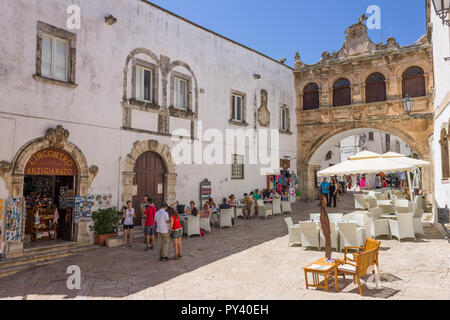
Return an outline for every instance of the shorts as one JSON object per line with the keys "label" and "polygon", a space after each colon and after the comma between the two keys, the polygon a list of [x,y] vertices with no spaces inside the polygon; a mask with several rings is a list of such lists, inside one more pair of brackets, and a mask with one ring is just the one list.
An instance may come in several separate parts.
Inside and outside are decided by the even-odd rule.
{"label": "shorts", "polygon": [[173,239],[177,239],[182,238],[183,234],[183,229],[179,229],[179,230],[172,231],[170,235],[171,238]]}
{"label": "shorts", "polygon": [[134,229],[134,225],[124,225],[123,228],[125,230],[133,230]]}
{"label": "shorts", "polygon": [[146,226],[144,229],[144,235],[147,236],[151,236],[155,235],[156,227],[155,225],[151,226]]}

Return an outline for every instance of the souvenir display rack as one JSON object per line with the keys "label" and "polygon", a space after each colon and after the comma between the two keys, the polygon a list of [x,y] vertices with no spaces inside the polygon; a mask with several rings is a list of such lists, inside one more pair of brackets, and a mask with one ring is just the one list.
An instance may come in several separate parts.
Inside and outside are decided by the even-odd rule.
{"label": "souvenir display rack", "polygon": [[24,225],[23,221],[26,219],[25,215],[26,214],[22,215],[23,202],[23,198],[10,198],[7,200],[6,217],[6,229],[5,238],[6,242],[20,241],[23,230],[23,225]]}
{"label": "souvenir display rack", "polygon": [[57,236],[57,223],[53,222],[56,210],[57,209],[48,209],[45,204],[41,204],[35,206],[30,212],[33,218],[34,223],[32,233],[32,241],[35,242],[38,240],[56,240]]}

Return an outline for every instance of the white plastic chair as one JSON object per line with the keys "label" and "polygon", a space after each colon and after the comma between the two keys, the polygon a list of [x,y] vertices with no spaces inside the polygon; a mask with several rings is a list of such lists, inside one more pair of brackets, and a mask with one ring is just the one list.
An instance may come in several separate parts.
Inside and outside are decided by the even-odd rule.
{"label": "white plastic chair", "polygon": [[[333,248],[337,250],[338,252],[339,248],[339,230],[336,224],[337,223],[331,223],[331,220],[330,223],[330,232],[331,244],[331,248]],[[325,247],[325,239],[324,234],[322,228],[320,228],[320,247],[323,248]]]}
{"label": "white plastic chair", "polygon": [[384,214],[391,214],[396,212],[396,207],[395,207],[391,204],[380,204],[379,206],[383,211]]}
{"label": "white plastic chair", "polygon": [[198,215],[197,217],[193,216],[188,216],[187,218],[187,222],[186,227],[187,225],[186,235],[187,233],[188,238],[193,235],[197,235],[201,236],[200,229],[200,218]]}
{"label": "white plastic chair", "polygon": [[404,239],[410,238],[415,240],[415,237],[413,221],[413,213],[398,213],[396,221],[389,218],[389,223],[391,235],[396,237],[400,241]]}
{"label": "white plastic chair", "polygon": [[235,214],[234,212],[234,216],[237,222],[238,217],[240,217],[245,218],[243,212],[242,213],[242,208],[236,208],[238,207],[234,208]]}
{"label": "white plastic chair", "polygon": [[232,228],[232,219],[234,216],[234,209],[232,208],[230,209],[222,209],[219,214],[219,219],[220,229],[225,228],[223,227],[228,227]]}
{"label": "white plastic chair", "polygon": [[211,219],[214,214],[212,213],[211,213],[208,218],[200,217],[200,228],[204,230],[206,231],[204,232],[211,232]]}
{"label": "white plastic chair", "polygon": [[288,246],[296,245],[300,245],[302,244],[301,229],[300,225],[294,225],[291,217],[287,218],[284,219],[287,225],[289,234],[289,242]]}
{"label": "white plastic chair", "polygon": [[355,206],[356,209],[366,209],[368,208],[368,204],[365,199],[363,194],[354,194]]}
{"label": "white plastic chair", "polygon": [[338,223],[339,230],[340,244],[340,249],[342,252],[345,247],[356,246],[363,246],[365,240],[364,233],[364,229],[359,227],[354,223]]}
{"label": "white plastic chair", "polygon": [[289,202],[291,203],[295,203],[296,201],[296,197],[294,196],[289,196]]}
{"label": "white plastic chair", "polygon": [[301,236],[301,240],[303,248],[303,249],[309,247],[314,247],[318,249],[319,250],[320,249],[319,234],[319,227],[317,223],[315,222],[300,222]]}
{"label": "white plastic chair", "polygon": [[216,213],[212,213],[210,219],[210,223],[212,223],[214,227],[217,224],[219,224],[219,220],[218,215],[220,214]]}
{"label": "white plastic chair", "polygon": [[292,213],[291,203],[288,201],[282,201],[281,204],[283,214]]}
{"label": "white plastic chair", "polygon": [[280,215],[282,214],[281,205],[281,200],[279,199],[273,199],[272,204],[272,211],[273,215]]}
{"label": "white plastic chair", "polygon": [[375,239],[379,236],[384,235],[391,237],[390,233],[389,220],[390,219],[382,219],[377,217],[379,216],[375,215],[371,215],[367,217],[366,226],[366,233],[367,237],[371,237],[371,238]]}
{"label": "white plastic chair", "polygon": [[272,208],[265,206],[263,200],[258,200],[258,216],[266,219],[270,216],[273,215],[272,212]]}
{"label": "white plastic chair", "polygon": [[375,197],[367,197],[366,200],[368,204],[368,209],[373,208],[379,207],[378,206],[378,205],[377,201]]}
{"label": "white plastic chair", "polygon": [[250,213],[250,217],[253,218],[255,215],[255,209],[256,203],[255,205],[255,200],[254,200],[251,207]]}
{"label": "white plastic chair", "polygon": [[361,213],[350,213],[345,216],[343,220],[345,221],[354,222],[359,226],[364,226],[365,224],[365,214]]}
{"label": "white plastic chair", "polygon": [[320,214],[316,213],[312,213],[314,214],[310,214],[310,221],[318,221],[319,223],[320,219]]}
{"label": "white plastic chair", "polygon": [[422,220],[424,211],[423,209],[416,209],[413,217],[413,221],[414,233],[416,234],[425,235],[425,232],[424,232]]}

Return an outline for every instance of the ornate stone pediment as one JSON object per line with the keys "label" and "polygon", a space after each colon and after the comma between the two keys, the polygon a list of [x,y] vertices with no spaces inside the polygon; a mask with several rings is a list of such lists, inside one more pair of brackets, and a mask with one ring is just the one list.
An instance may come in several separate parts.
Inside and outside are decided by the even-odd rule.
{"label": "ornate stone pediment", "polygon": [[56,129],[51,128],[46,131],[45,137],[48,141],[51,148],[52,147],[63,149],[65,144],[68,140],[70,134],[68,130],[64,129],[61,125],[57,125]]}
{"label": "ornate stone pediment", "polygon": [[367,27],[363,22],[368,19],[364,15],[360,17],[358,23],[353,25],[346,30],[346,40],[342,48],[338,54],[339,57],[346,56],[351,56],[358,55],[370,52],[376,49],[376,45],[371,41],[367,33]]}
{"label": "ornate stone pediment", "polygon": [[268,108],[268,95],[267,91],[263,89],[262,91],[261,89],[261,105],[259,109],[258,110],[258,119],[260,124],[264,127],[268,127],[270,124],[270,112]]}

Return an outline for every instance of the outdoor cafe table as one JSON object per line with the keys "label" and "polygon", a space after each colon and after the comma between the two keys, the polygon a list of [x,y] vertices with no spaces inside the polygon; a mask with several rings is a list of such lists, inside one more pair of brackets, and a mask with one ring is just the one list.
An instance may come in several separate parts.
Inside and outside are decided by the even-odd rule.
{"label": "outdoor cafe table", "polygon": [[[335,277],[335,288],[337,293],[338,291],[337,263],[335,261],[334,263],[326,262],[327,258],[323,258],[305,267],[304,266],[306,290],[310,287],[325,289],[328,293],[329,289],[328,284],[328,280],[330,275]],[[308,273],[311,273],[313,278],[313,284],[309,283],[308,278]],[[324,277],[324,281],[320,281],[320,276]]]}

